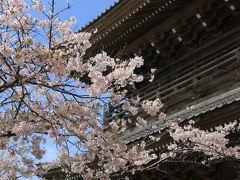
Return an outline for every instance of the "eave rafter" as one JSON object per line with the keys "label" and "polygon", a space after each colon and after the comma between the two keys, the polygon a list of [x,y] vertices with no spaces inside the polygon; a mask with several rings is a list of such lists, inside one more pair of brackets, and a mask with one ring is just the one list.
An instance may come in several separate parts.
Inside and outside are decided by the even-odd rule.
{"label": "eave rafter", "polygon": [[[98,33],[94,34],[92,38],[93,48],[99,49],[106,49],[110,47],[115,44],[119,44],[119,41],[122,46],[127,42],[126,37],[132,36],[133,37],[137,37],[142,31],[146,31],[147,28],[155,25],[167,18],[177,11],[177,10],[186,6],[190,1],[188,0],[181,1],[171,0],[158,1],[154,0],[146,0],[142,1],[138,1],[137,0],[138,4],[134,4],[134,8],[123,9],[124,8],[124,1],[117,2],[123,6],[118,5],[121,10],[121,6],[123,11],[125,13],[118,17],[115,12],[113,6],[112,13],[113,18],[110,18],[108,14],[103,15],[102,19],[105,19],[104,24],[105,25],[101,24],[101,18],[94,23],[84,28],[82,31],[90,31],[94,29],[98,29]],[[131,2],[135,2],[133,1],[125,2],[125,3],[131,5]],[[109,43],[103,43],[104,41]]]}

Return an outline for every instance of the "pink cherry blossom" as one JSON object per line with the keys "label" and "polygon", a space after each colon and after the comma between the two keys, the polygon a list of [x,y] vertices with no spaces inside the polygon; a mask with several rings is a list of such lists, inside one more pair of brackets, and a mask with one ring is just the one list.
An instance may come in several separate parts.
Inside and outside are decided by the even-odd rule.
{"label": "pink cherry blossom", "polygon": [[[85,179],[109,179],[112,174],[121,172],[123,174],[131,170],[134,175],[136,170],[146,168],[154,161],[162,162],[172,158],[176,158],[179,153],[198,151],[205,153],[209,157],[206,161],[228,157],[239,159],[239,147],[226,147],[229,141],[226,137],[232,130],[239,131],[240,127],[237,122],[232,123],[227,126],[218,128],[213,132],[204,131],[194,127],[194,123],[190,122],[190,125],[182,126],[168,122],[166,116],[161,110],[163,104],[159,99],[141,101],[139,96],[129,96],[130,92],[128,87],[144,80],[143,74],[136,74],[136,70],[144,65],[144,58],[136,56],[130,59],[111,58],[105,51],[90,57],[89,50],[92,45],[90,41],[92,33],[86,32],[75,32],[71,29],[75,22],[75,17],[60,23],[57,13],[53,7],[57,1],[53,0],[49,7],[44,7],[41,1],[35,0],[31,2],[22,0],[9,0],[0,2],[1,9],[0,14],[0,59],[1,63],[0,80],[0,104],[1,108],[0,121],[0,178],[5,179],[16,179],[20,177],[30,178],[34,175],[43,173],[54,168],[61,167],[66,174],[79,173]],[[166,129],[174,141],[166,148],[166,152],[155,154],[153,150],[148,148],[150,143],[161,141],[161,137],[149,134],[146,138],[129,146],[118,137],[129,131],[128,124],[136,123],[136,129],[151,130],[148,120],[140,116],[142,109],[149,114],[167,125],[172,124]],[[41,168],[37,167],[36,163],[41,160],[46,152],[42,145],[46,142],[46,138],[53,140],[59,158],[55,161],[43,164]],[[108,105],[114,109],[114,113],[111,117],[113,121],[107,121],[107,117],[104,118],[104,110]],[[47,19],[38,19],[28,13],[35,10]],[[152,69],[150,73],[153,77],[156,70]],[[93,168],[94,165],[102,169]]]}

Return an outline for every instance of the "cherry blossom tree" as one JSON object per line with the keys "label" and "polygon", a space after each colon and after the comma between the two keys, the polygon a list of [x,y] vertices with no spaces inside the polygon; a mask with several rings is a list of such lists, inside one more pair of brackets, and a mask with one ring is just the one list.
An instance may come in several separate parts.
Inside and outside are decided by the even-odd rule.
{"label": "cherry blossom tree", "polygon": [[[187,150],[204,152],[213,159],[227,156],[234,158],[239,158],[239,148],[226,148],[228,141],[224,138],[230,131],[230,126],[213,133],[208,133],[190,126],[182,127],[168,122],[170,134],[176,142],[168,147],[168,151],[159,155],[146,148],[148,142],[143,141],[131,147],[117,140],[117,136],[126,130],[126,119],[118,118],[111,122],[103,122],[103,109],[107,103],[116,106],[121,105],[124,110],[135,116],[137,127],[144,128],[147,124],[147,120],[137,115],[142,109],[152,116],[158,116],[161,120],[165,115],[161,112],[162,104],[160,100],[140,102],[140,98],[135,99],[127,98],[127,87],[144,80],[144,76],[134,73],[136,69],[142,67],[144,62],[141,57],[135,57],[131,59],[123,59],[111,58],[104,52],[97,54],[93,57],[87,58],[86,52],[91,46],[90,39],[91,33],[75,32],[70,29],[75,23],[74,17],[62,22],[57,18],[64,9],[57,12],[55,8],[56,0],[51,0],[46,8],[43,3],[37,0],[32,0],[30,4],[23,0],[0,0],[0,106],[1,110],[0,123],[0,178],[5,179],[14,179],[18,177],[30,177],[53,167],[64,167],[65,173],[80,173],[83,178],[95,177],[106,179],[113,173],[124,172],[145,167],[153,160],[160,162],[173,158]],[[46,137],[50,138],[55,142],[59,160],[42,166],[43,170],[36,166],[36,160],[41,160],[46,151],[42,146],[46,141]],[[32,10],[44,15],[45,19],[31,17]],[[239,130],[238,123],[233,123],[231,127]],[[103,127],[109,126],[108,131]],[[157,141],[153,136],[152,141]]]}

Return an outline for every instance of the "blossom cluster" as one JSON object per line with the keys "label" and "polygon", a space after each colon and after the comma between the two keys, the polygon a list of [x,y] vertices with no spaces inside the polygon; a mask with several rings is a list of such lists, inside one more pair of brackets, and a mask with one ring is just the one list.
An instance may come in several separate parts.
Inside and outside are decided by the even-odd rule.
{"label": "blossom cluster", "polygon": [[236,121],[229,123],[228,125],[216,127],[216,130],[212,132],[204,130],[194,127],[195,122],[191,120],[189,125],[181,126],[176,123],[172,123],[169,130],[170,136],[173,138],[174,142],[168,146],[168,151],[167,155],[166,153],[162,155],[165,158],[169,157],[173,158],[177,155],[191,152],[200,152],[206,155],[207,159],[203,159],[202,163],[211,162],[212,160],[223,159],[240,159],[240,146],[229,146],[229,140],[227,136],[232,133],[236,133],[240,131],[240,124]]}
{"label": "blossom cluster", "polygon": [[142,103],[142,107],[144,110],[145,111],[152,116],[156,116],[160,111],[160,110],[163,106],[163,105],[160,100],[161,99],[156,99],[153,101],[146,100]]}

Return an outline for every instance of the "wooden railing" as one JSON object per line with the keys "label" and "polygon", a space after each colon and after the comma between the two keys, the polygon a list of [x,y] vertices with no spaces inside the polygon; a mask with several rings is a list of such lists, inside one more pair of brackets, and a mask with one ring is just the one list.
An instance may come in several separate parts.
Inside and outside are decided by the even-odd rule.
{"label": "wooden railing", "polygon": [[[164,102],[168,98],[175,94],[183,92],[188,88],[193,87],[203,81],[217,74],[219,74],[225,70],[234,66],[240,65],[239,56],[239,48],[236,48],[224,54],[221,52],[213,56],[203,59],[194,60],[181,68],[177,69],[171,76],[175,77],[175,79],[170,81],[166,76],[153,82],[153,83],[147,86],[140,89],[139,92],[139,96],[141,97],[141,101],[148,99],[149,100],[153,100],[159,98]],[[116,108],[117,113],[111,112],[107,113],[105,120],[110,121],[117,117],[125,115],[127,111],[122,110],[120,106]]]}

